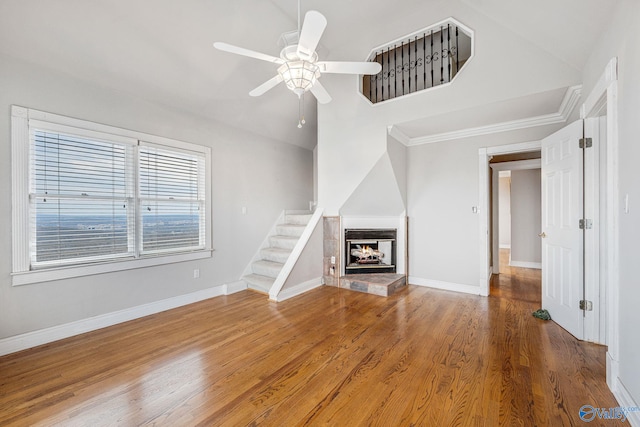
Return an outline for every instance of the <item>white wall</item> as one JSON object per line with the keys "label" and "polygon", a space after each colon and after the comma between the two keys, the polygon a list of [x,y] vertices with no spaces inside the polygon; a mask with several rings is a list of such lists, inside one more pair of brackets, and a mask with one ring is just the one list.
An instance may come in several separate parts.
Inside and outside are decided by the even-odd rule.
{"label": "white wall", "polygon": [[498,209],[499,217],[499,248],[511,248],[511,181],[510,176],[499,176],[499,188],[498,193],[499,205]]}
{"label": "white wall", "polygon": [[478,206],[478,144],[455,141],[445,143],[429,144],[410,148],[408,171],[408,215],[410,219],[409,256],[410,263],[409,270],[412,277],[419,278],[433,282],[442,282],[459,285],[478,286],[478,216],[472,212],[472,206]]}
{"label": "white wall", "polygon": [[532,268],[541,268],[542,254],[541,242],[539,235],[541,227],[541,178],[540,169],[532,169],[528,170],[515,170],[511,172],[511,265]]}
{"label": "white wall", "polygon": [[[325,208],[325,215],[338,215],[340,209],[387,150],[387,126],[487,104],[577,84],[580,80],[580,72],[532,44],[518,38],[505,38],[504,29],[488,18],[456,3],[447,3],[447,8],[434,7],[424,25],[437,22],[452,16],[481,35],[475,39],[475,55],[456,78],[453,84],[421,92],[389,102],[372,106],[358,92],[357,76],[347,76],[323,75],[322,82],[333,98],[333,102],[318,106],[318,191],[319,205]],[[509,52],[507,61],[504,52]]]}
{"label": "white wall", "polygon": [[479,218],[471,209],[479,205],[478,158],[479,148],[539,140],[563,125],[555,125],[530,129],[519,132],[512,132],[410,147],[408,158],[408,215],[410,219],[409,234],[409,271],[414,283],[471,293],[480,293],[479,261],[480,255]]}
{"label": "white wall", "polygon": [[[618,96],[617,100],[619,153],[616,160],[619,183],[618,193],[620,197],[614,211],[619,217],[619,243],[617,248],[619,255],[619,295],[615,304],[619,304],[617,313],[612,314],[617,317],[619,324],[619,339],[618,360],[614,362],[617,377],[613,379],[618,386],[616,397],[625,396],[633,400],[633,406],[640,406],[640,342],[637,338],[637,328],[640,323],[640,311],[637,306],[640,301],[640,265],[638,259],[640,236],[640,171],[637,164],[640,157],[640,145],[637,140],[640,132],[640,42],[640,3],[635,0],[623,0],[617,10],[609,32],[601,37],[600,42],[596,45],[584,71],[584,86],[583,93],[588,94],[612,57],[618,57]],[[624,196],[629,195],[629,213],[624,212]],[[609,299],[617,296],[609,294]]]}
{"label": "white wall", "polygon": [[[2,203],[0,211],[0,339],[121,310],[218,286],[239,280],[244,268],[279,214],[284,209],[306,209],[313,196],[313,156],[310,150],[270,140],[260,136],[167,109],[113,90],[95,86],[59,73],[35,67],[3,55],[0,59],[0,177],[0,193],[5,201],[11,200],[10,108],[12,104],[208,146],[212,147],[213,256],[209,259],[31,285],[11,286],[11,203]],[[200,268],[200,279],[192,279],[193,268]],[[247,208],[247,215],[241,215],[242,206]]]}

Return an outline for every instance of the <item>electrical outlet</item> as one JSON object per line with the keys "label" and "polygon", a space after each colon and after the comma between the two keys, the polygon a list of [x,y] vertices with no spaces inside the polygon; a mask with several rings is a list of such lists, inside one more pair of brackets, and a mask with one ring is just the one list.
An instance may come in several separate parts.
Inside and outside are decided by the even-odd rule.
{"label": "electrical outlet", "polygon": [[330,260],[331,264],[335,264],[336,263],[336,259],[335,256],[331,256],[331,259]]}
{"label": "electrical outlet", "polygon": [[193,272],[193,278],[196,279],[200,277],[200,273],[199,269],[194,269]]}

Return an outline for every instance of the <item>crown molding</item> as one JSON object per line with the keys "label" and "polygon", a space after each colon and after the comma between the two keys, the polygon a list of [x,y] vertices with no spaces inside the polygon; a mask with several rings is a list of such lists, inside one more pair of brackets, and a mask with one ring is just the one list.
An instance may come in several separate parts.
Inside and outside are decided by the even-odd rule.
{"label": "crown molding", "polygon": [[394,138],[406,146],[409,146],[411,143],[411,138],[407,135],[395,125],[390,125],[392,126],[388,126],[388,135]]}
{"label": "crown molding", "polygon": [[412,146],[460,139],[503,132],[511,131],[566,122],[578,103],[581,96],[582,88],[581,84],[567,88],[566,92],[557,112],[549,114],[482,126],[463,129],[454,131],[416,137],[409,137],[395,125],[388,126],[388,133],[406,146]]}

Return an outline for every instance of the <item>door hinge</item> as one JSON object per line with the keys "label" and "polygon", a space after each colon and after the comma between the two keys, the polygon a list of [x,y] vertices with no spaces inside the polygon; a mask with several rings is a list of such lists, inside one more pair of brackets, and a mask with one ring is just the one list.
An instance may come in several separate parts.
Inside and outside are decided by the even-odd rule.
{"label": "door hinge", "polygon": [[581,230],[588,229],[592,229],[593,223],[592,225],[592,220],[588,219],[580,219],[579,222],[579,229],[583,229]]}
{"label": "door hinge", "polygon": [[579,148],[581,149],[586,148],[590,148],[593,146],[593,142],[592,138],[580,138],[579,141]]}
{"label": "door hinge", "polygon": [[592,311],[593,309],[593,305],[592,301],[584,300],[580,300],[579,302],[579,306],[580,310],[588,311]]}

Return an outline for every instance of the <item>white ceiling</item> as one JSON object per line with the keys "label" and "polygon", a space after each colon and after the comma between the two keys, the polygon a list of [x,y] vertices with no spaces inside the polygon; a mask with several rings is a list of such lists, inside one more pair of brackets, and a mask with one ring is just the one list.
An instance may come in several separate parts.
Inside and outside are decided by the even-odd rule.
{"label": "white ceiling", "polygon": [[[0,0],[0,52],[84,80],[130,93],[143,99],[210,120],[219,121],[279,140],[309,148],[316,144],[315,100],[309,95],[305,103],[307,125],[301,130],[297,128],[298,101],[296,97],[281,85],[259,98],[249,97],[248,92],[274,75],[276,67],[272,64],[217,51],[212,46],[213,41],[223,41],[276,56],[280,53],[277,42],[281,33],[297,29],[297,0],[102,0],[98,2],[82,0]],[[364,0],[302,0],[302,10],[316,9],[326,16],[329,22],[318,51],[323,60],[364,60],[372,48],[436,22],[434,16],[480,15],[504,28],[505,37],[519,37],[537,46],[577,70],[581,70],[596,39],[611,18],[614,0],[400,0],[396,2]],[[519,100],[535,115],[557,112],[562,90]],[[438,131],[430,121],[403,124],[411,135],[419,136]],[[484,120],[494,120],[491,111],[482,110]],[[323,77],[353,79],[357,77],[332,75]],[[523,106],[512,106],[522,116]]]}

